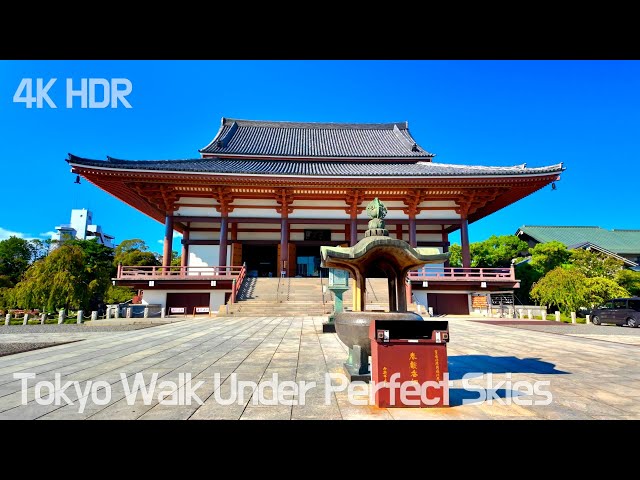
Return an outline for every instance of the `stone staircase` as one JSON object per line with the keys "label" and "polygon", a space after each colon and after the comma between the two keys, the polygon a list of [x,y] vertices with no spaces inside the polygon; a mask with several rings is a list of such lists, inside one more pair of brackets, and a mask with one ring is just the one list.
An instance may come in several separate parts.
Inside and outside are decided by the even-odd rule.
{"label": "stone staircase", "polygon": [[[328,280],[316,278],[246,278],[243,282],[236,303],[228,305],[228,315],[247,316],[302,316],[309,315],[314,316],[329,315],[333,310],[333,299],[329,291],[323,294],[322,285],[327,285]],[[226,312],[218,315],[226,315]]]}
{"label": "stone staircase", "polygon": [[[332,314],[334,305],[334,300],[332,292],[328,290],[323,294],[323,286],[327,286],[328,280],[324,277],[321,284],[320,278],[286,278],[282,279],[262,277],[258,278],[246,278],[238,294],[237,303],[228,305],[228,315],[222,308],[218,316],[230,315],[245,316],[302,316],[309,315],[318,316]],[[367,280],[367,310],[380,311],[388,311],[389,300],[388,295],[387,279],[381,278],[372,278]],[[352,307],[352,287],[343,294],[343,304],[346,311],[350,311]],[[415,311],[415,304],[408,309]],[[349,286],[353,285],[352,279]]]}

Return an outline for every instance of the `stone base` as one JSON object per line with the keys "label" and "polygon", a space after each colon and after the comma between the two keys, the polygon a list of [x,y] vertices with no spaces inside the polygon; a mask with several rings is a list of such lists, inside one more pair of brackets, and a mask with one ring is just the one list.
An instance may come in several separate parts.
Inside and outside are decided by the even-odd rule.
{"label": "stone base", "polygon": [[347,363],[343,363],[343,367],[346,375],[350,382],[355,381],[362,381],[366,383],[370,383],[371,379],[371,373],[362,374],[358,373],[358,369],[355,368]]}
{"label": "stone base", "polygon": [[335,324],[334,322],[325,322],[322,324],[323,332],[324,333],[336,333]]}

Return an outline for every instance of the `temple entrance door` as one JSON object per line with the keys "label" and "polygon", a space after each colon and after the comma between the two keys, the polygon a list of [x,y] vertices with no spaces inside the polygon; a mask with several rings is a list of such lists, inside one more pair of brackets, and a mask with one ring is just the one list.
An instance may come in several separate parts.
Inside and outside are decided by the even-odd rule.
{"label": "temple entrance door", "polygon": [[278,249],[275,244],[269,245],[259,244],[261,245],[250,244],[246,244],[242,251],[242,261],[246,264],[247,272],[247,276],[252,277],[276,277],[279,255],[277,255]]}

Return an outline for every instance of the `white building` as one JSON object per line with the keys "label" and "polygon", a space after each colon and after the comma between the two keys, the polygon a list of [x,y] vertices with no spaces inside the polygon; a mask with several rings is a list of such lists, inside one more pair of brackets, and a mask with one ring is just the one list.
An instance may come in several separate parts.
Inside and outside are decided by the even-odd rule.
{"label": "white building", "polygon": [[59,241],[66,235],[82,240],[96,238],[99,243],[111,248],[115,247],[114,241],[115,237],[104,233],[101,226],[92,223],[92,212],[86,209],[72,209],[70,223],[61,225],[55,227],[57,233],[52,234],[52,240]]}

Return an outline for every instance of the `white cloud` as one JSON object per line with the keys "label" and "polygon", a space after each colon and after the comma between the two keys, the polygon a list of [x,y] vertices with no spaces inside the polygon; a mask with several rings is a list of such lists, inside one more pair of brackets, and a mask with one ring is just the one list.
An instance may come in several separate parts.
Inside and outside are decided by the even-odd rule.
{"label": "white cloud", "polygon": [[0,241],[5,240],[13,236],[23,239],[28,240],[42,239],[43,238],[47,239],[51,238],[52,234],[58,233],[57,232],[51,231],[41,233],[37,236],[33,236],[32,234],[28,233],[17,232],[5,229],[0,226]]}
{"label": "white cloud", "polygon": [[32,239],[33,237],[29,234],[7,230],[1,227],[0,228],[0,240],[5,240],[13,236],[20,238],[28,239]]}
{"label": "white cloud", "polygon": [[162,240],[157,240],[157,243],[163,245],[164,245],[164,239],[160,239]]}

